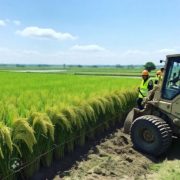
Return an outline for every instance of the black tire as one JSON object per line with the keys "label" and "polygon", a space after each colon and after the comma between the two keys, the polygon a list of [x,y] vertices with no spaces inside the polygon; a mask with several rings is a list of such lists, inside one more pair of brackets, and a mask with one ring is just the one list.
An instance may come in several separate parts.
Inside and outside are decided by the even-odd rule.
{"label": "black tire", "polygon": [[131,140],[135,149],[139,150],[145,153],[152,154],[150,155],[158,156],[162,154],[167,151],[167,150],[171,144],[172,140],[172,132],[170,126],[162,119],[158,117],[151,115],[145,115],[135,119],[131,126],[130,137],[131,135]]}

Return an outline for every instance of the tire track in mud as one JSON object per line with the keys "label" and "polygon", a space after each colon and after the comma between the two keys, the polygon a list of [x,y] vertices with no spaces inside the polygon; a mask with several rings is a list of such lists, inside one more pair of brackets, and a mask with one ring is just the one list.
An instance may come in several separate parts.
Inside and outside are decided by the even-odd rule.
{"label": "tire track in mud", "polygon": [[109,138],[105,138],[103,142],[95,146],[95,148],[88,150],[87,157],[78,162],[70,169],[64,172],[59,172],[57,176],[53,179],[57,180],[59,179],[70,180],[76,180],[80,179],[87,180],[98,180],[102,179],[106,180],[127,179],[135,179],[138,177],[143,177],[147,173],[149,164],[153,163],[151,160],[133,149],[129,136],[125,134],[119,129],[116,133],[112,134]]}
{"label": "tire track in mud", "polygon": [[77,147],[73,153],[66,154],[64,158],[60,160],[55,160],[50,168],[41,168],[32,178],[32,180],[48,180],[52,179],[57,180],[61,179],[68,180],[117,180],[121,179],[126,180],[143,179],[151,179],[149,175],[151,173],[148,167],[153,163],[161,162],[165,159],[169,160],[180,159],[180,152],[179,150],[180,142],[178,139],[174,139],[172,146],[167,154],[161,157],[157,158],[140,153],[133,149],[130,137],[122,132],[122,125],[119,125],[101,134],[93,140],[88,140],[84,147]]}

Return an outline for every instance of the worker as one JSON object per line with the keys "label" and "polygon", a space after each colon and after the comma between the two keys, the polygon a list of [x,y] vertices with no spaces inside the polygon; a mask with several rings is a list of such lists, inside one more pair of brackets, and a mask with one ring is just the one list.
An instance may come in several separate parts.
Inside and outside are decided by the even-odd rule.
{"label": "worker", "polygon": [[169,81],[173,87],[174,86],[180,87],[180,83],[179,85],[180,81],[180,71],[179,69],[178,76],[176,72],[173,73],[173,76],[172,79]]}
{"label": "worker", "polygon": [[163,67],[159,70],[161,71],[160,80],[162,82],[164,74],[164,67]]}
{"label": "worker", "polygon": [[143,104],[142,106],[143,98],[144,98],[148,96],[148,91],[152,90],[153,88],[153,80],[150,78],[149,73],[147,70],[143,70],[142,73],[142,80],[139,88],[138,89],[139,93],[137,101],[138,108],[141,110],[144,109]]}
{"label": "worker", "polygon": [[156,76],[154,80],[154,84],[158,84],[161,80],[161,74],[162,74],[161,70],[159,70],[156,72]]}

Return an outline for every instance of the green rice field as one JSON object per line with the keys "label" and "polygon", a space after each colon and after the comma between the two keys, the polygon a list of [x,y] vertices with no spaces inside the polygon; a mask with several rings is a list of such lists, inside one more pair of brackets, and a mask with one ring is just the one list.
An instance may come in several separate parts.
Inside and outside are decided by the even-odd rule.
{"label": "green rice field", "polygon": [[[121,78],[111,77],[81,76],[76,76],[69,74],[52,74],[30,73],[0,72],[0,148],[0,179],[4,178],[9,179],[18,179],[20,175],[23,178],[28,178],[42,166],[50,166],[54,157],[58,159],[63,157],[65,152],[72,152],[76,145],[83,145],[88,138],[94,138],[96,134],[102,132],[110,126],[123,119],[127,113],[135,105],[136,91],[136,87],[140,84],[140,79]],[[19,168],[23,169],[23,173],[19,173]],[[18,159],[17,163],[14,159]]]}
{"label": "green rice field", "polygon": [[11,124],[11,121],[20,117],[28,117],[31,112],[35,111],[39,112],[43,112],[50,107],[60,108],[63,106],[69,106],[76,105],[88,99],[115,91],[125,90],[129,87],[135,87],[139,84],[140,80],[138,79],[102,77],[85,77],[69,75],[50,74],[16,73],[0,72],[0,93],[0,119],[7,124]]}

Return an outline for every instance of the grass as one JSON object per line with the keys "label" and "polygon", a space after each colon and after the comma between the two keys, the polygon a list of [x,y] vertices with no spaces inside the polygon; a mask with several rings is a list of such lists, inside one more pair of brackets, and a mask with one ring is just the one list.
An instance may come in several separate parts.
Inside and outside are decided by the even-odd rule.
{"label": "grass", "polygon": [[152,165],[150,169],[152,170],[153,174],[151,178],[153,179],[164,180],[179,180],[180,178],[180,160],[175,160],[171,161],[164,161],[163,163],[157,164]]}

